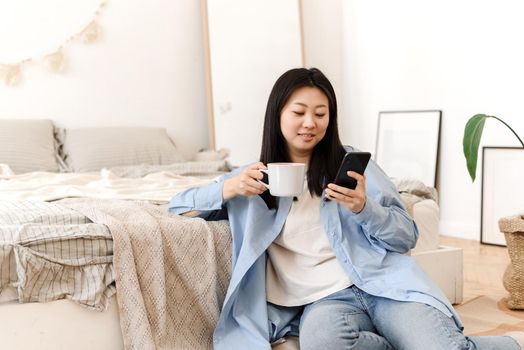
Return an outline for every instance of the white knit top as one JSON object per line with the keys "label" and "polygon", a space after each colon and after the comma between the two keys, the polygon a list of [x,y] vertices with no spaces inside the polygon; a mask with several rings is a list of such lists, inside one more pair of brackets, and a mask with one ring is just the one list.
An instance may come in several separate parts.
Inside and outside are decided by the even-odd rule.
{"label": "white knit top", "polygon": [[291,209],[281,233],[268,249],[268,259],[266,271],[267,300],[272,303],[284,306],[296,306],[308,304],[352,285],[351,281],[342,268],[330,246],[327,236],[320,220],[320,197],[311,195],[307,187],[298,200],[293,202]]}

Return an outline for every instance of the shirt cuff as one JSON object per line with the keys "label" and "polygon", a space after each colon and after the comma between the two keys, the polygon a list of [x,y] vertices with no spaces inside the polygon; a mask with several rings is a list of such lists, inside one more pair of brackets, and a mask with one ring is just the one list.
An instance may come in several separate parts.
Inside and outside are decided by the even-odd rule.
{"label": "shirt cuff", "polygon": [[223,189],[224,181],[219,181],[221,182],[211,183],[210,185],[197,189],[197,193],[195,195],[195,201],[194,205],[196,209],[201,210],[217,210],[222,208],[223,200]]}
{"label": "shirt cuff", "polygon": [[377,222],[378,221],[382,222],[386,218],[387,214],[382,206],[373,199],[368,196],[366,198],[366,203],[363,209],[358,213],[350,212],[350,214],[358,224],[362,225],[369,225],[370,222],[373,221]]}

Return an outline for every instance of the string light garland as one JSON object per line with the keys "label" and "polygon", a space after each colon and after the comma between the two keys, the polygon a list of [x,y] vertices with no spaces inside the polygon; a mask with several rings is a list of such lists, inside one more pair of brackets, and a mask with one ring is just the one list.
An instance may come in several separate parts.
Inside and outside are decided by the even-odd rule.
{"label": "string light garland", "polygon": [[79,32],[69,37],[54,51],[39,57],[34,58],[32,57],[23,59],[14,63],[0,63],[0,80],[3,80],[6,85],[10,87],[17,85],[22,79],[23,68],[32,64],[42,63],[48,70],[55,73],[59,73],[64,69],[66,60],[65,58],[64,49],[72,43],[79,41],[86,44],[90,44],[94,42],[99,38],[101,31],[100,25],[98,23],[98,19],[108,0],[101,0],[92,20]]}

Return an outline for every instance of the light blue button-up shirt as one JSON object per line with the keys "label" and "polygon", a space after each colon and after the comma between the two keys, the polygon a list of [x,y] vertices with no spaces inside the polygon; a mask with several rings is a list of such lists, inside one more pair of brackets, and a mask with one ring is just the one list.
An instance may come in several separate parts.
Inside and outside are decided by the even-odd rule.
{"label": "light blue button-up shirt", "polygon": [[[319,210],[322,223],[334,253],[352,282],[359,288],[370,294],[402,301],[414,301],[431,305],[454,319],[458,326],[462,327],[459,318],[445,296],[416,263],[413,258],[404,254],[416,245],[418,230],[413,220],[406,212],[394,185],[376,163],[371,160],[365,172],[367,197],[364,209],[358,215],[332,201],[321,201]],[[244,349],[271,349],[269,342],[271,329],[268,325],[266,297],[266,250],[281,231],[292,204],[292,197],[280,197],[277,209],[269,209],[259,196],[240,196],[224,201],[222,195],[224,180],[240,174],[243,167],[225,175],[218,181],[203,187],[189,189],[175,196],[170,203],[170,211],[179,214],[193,210],[202,211],[201,218],[213,211],[227,208],[232,235],[232,275],[219,319],[214,332],[214,345],[217,350]]]}

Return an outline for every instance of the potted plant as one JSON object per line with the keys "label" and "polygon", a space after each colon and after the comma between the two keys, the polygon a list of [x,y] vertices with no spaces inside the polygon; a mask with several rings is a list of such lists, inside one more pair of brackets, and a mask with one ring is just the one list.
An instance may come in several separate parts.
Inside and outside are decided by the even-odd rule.
{"label": "potted plant", "polygon": [[499,121],[509,128],[519,141],[524,149],[524,143],[515,131],[506,123],[498,117],[481,114],[476,114],[468,120],[464,130],[463,145],[463,151],[466,159],[468,171],[473,182],[476,177],[476,172],[478,156],[478,151],[481,138],[485,122],[489,118],[493,118]]}
{"label": "potted plant", "polygon": [[[505,289],[509,292],[510,296],[504,300],[510,309],[524,309],[524,215],[516,215],[518,216],[506,217],[499,219],[499,225],[500,231],[504,233],[507,244],[509,257],[511,262],[504,273],[503,282]],[[482,114],[477,114],[469,119],[465,127],[463,141],[463,149],[467,164],[467,168],[473,182],[476,176],[476,171],[478,156],[478,150],[485,122],[489,118],[493,118],[499,121],[509,128],[517,138],[524,149],[524,143],[518,135],[509,125],[499,118]]]}

